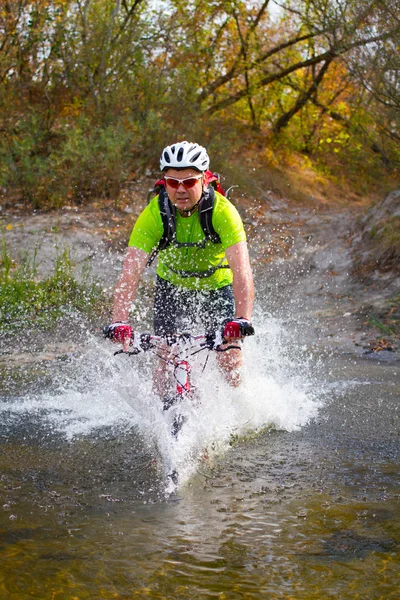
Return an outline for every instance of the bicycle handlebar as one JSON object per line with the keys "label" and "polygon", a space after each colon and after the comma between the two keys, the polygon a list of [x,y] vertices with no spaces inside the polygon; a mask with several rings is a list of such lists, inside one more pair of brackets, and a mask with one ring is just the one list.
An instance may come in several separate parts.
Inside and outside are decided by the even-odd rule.
{"label": "bicycle handlebar", "polygon": [[182,332],[167,336],[158,336],[148,333],[134,333],[131,339],[130,345],[134,349],[130,351],[118,350],[113,355],[121,354],[134,355],[144,352],[156,349],[158,345],[172,346],[180,342],[194,346],[199,346],[200,350],[207,349],[217,351],[225,351],[231,349],[241,349],[240,346],[231,344],[222,349],[221,346],[229,342],[223,338],[222,331],[218,330],[214,333],[208,333],[195,335],[188,332]]}

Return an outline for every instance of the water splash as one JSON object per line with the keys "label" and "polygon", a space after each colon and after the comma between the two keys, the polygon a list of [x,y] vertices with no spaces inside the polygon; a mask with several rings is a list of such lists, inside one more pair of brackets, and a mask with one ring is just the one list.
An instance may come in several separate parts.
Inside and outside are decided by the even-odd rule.
{"label": "water splash", "polygon": [[231,388],[224,380],[218,369],[214,355],[210,356],[206,369],[202,371],[205,355],[201,353],[193,368],[193,379],[197,389],[197,402],[186,401],[179,409],[188,419],[176,440],[170,434],[173,409],[163,413],[161,403],[152,392],[152,365],[154,358],[149,354],[132,357],[112,355],[115,349],[109,342],[93,339],[89,350],[61,369],[50,391],[9,400],[0,407],[10,420],[24,414],[40,418],[53,430],[58,431],[69,440],[94,434],[102,428],[112,428],[116,435],[135,427],[153,449],[159,466],[166,474],[172,470],[178,470],[180,483],[184,483],[195,471],[204,453],[225,452],[233,436],[239,436],[267,427],[291,431],[299,428],[316,415],[319,406],[314,377],[315,364],[307,353],[296,347],[289,334],[278,320],[259,315],[255,319],[257,326],[257,335],[246,340],[243,349],[245,366],[242,385],[236,389]]}

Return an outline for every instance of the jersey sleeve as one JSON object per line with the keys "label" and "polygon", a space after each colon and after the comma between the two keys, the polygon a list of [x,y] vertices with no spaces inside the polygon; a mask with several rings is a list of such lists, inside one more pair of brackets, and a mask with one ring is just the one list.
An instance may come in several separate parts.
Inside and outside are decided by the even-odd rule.
{"label": "jersey sleeve", "polygon": [[158,206],[158,197],[155,197],[145,208],[140,214],[134,226],[129,239],[128,246],[137,248],[149,253],[158,246],[158,244],[163,234],[163,228],[162,221]]}
{"label": "jersey sleeve", "polygon": [[216,193],[216,200],[214,207],[212,222],[215,230],[219,235],[224,249],[226,249],[235,244],[246,240],[246,236],[242,220],[237,210],[231,202],[226,198]]}

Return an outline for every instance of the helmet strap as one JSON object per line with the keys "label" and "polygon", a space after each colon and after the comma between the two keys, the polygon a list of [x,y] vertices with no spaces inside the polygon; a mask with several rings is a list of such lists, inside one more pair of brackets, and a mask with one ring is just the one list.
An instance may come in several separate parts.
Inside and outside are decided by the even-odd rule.
{"label": "helmet strap", "polygon": [[194,206],[189,209],[185,210],[181,210],[177,211],[183,216],[184,215],[189,217],[190,216],[195,213],[201,201],[201,197],[200,199]]}
{"label": "helmet strap", "polygon": [[206,188],[203,188],[203,192],[200,198],[196,204],[192,207],[189,209],[185,210],[181,210],[177,211],[183,216],[187,216],[188,217],[195,213],[200,203],[203,198]]}

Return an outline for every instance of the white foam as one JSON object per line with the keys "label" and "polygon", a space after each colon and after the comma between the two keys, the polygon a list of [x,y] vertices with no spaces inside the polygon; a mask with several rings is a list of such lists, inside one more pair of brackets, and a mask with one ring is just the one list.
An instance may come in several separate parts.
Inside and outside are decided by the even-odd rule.
{"label": "white foam", "polygon": [[312,370],[308,355],[296,353],[289,335],[277,320],[259,315],[257,319],[257,335],[245,341],[243,348],[245,365],[242,385],[235,389],[225,382],[216,364],[215,354],[211,355],[206,368],[202,373],[206,353],[200,353],[194,366],[194,379],[197,384],[199,401],[194,404],[187,401],[180,409],[188,418],[176,441],[170,434],[172,411],[163,412],[159,401],[152,393],[151,365],[154,359],[148,354],[135,357],[113,356],[114,347],[107,342],[93,340],[90,350],[83,356],[76,359],[52,392],[7,402],[1,408],[15,414],[30,413],[44,416],[47,422],[71,439],[77,436],[87,436],[102,427],[129,428],[135,426],[156,445],[166,470],[176,469],[180,474],[180,482],[185,481],[194,471],[203,449],[217,446],[220,450],[228,446],[230,437],[269,426],[290,431],[296,430],[316,415],[319,405],[314,389]]}

